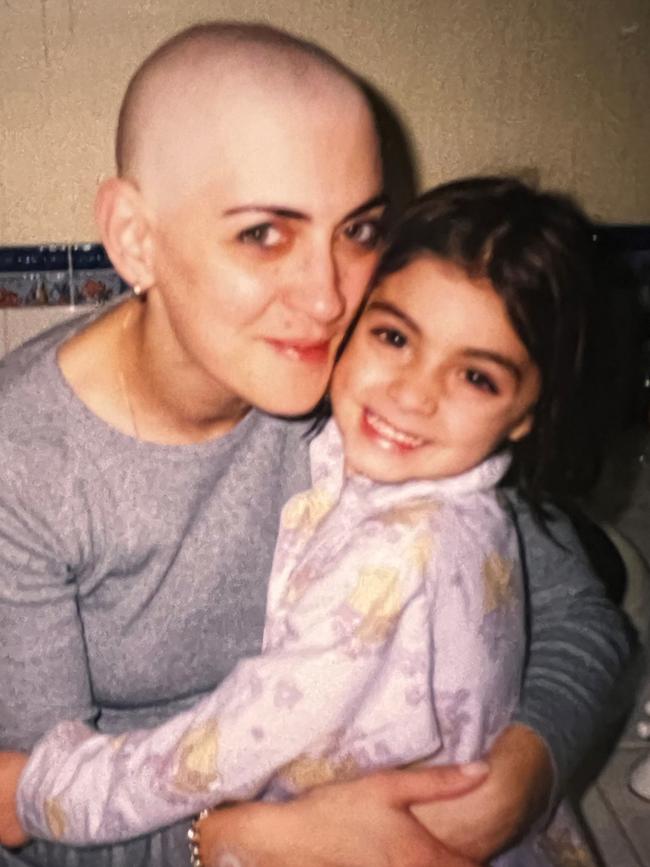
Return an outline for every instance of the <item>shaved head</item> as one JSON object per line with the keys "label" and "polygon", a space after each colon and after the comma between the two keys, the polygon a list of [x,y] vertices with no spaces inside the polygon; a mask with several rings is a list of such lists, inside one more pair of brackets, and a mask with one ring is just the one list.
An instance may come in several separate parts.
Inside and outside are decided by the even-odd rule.
{"label": "shaved head", "polygon": [[[304,109],[321,111],[324,123],[344,125],[346,113],[371,115],[360,81],[336,59],[318,46],[266,25],[216,22],[194,26],[176,35],[156,49],[139,67],[128,86],[120,112],[116,142],[116,161],[119,175],[134,182],[145,194],[157,195],[154,188],[163,185],[169,195],[175,179],[183,187],[192,184],[205,161],[218,159],[219,140],[236,128],[241,141],[241,115],[244,108],[251,120],[250,134],[262,148],[264,119],[270,112],[287,117]],[[253,127],[259,121],[260,129],[257,135]]]}
{"label": "shaved head", "polygon": [[377,261],[386,208],[380,150],[374,114],[361,82],[321,48],[264,25],[214,23],[189,28],[159,47],[133,75],[121,109],[117,141],[118,177],[105,179],[97,191],[95,213],[104,246],[121,277],[140,288],[146,303],[130,307],[137,310],[152,381],[164,370],[150,397],[166,393],[176,409],[191,405],[191,415],[222,425],[223,418],[239,419],[243,407],[254,406],[276,414],[302,414],[315,405],[326,388],[338,342],[357,307]]}

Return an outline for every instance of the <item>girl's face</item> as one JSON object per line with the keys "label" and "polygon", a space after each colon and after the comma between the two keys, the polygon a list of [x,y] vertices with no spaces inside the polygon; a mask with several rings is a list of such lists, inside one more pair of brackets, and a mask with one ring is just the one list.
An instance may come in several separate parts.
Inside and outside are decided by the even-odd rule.
{"label": "girl's face", "polygon": [[451,263],[425,254],[386,278],[374,291],[334,372],[331,390],[333,412],[342,433],[348,470],[382,482],[401,482],[414,479],[435,479],[460,474],[481,462],[504,442],[520,439],[530,431],[541,382],[539,372],[511,324],[504,305],[487,279],[470,279],[463,270]]}

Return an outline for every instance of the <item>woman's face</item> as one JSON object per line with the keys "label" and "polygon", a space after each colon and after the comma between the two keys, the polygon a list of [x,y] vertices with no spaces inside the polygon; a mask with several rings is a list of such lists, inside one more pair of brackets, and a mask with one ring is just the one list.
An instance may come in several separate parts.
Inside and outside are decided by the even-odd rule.
{"label": "woman's face", "polygon": [[348,468],[378,481],[399,482],[415,479],[433,479],[460,474],[481,462],[505,441],[522,438],[530,429],[540,384],[538,370],[512,326],[503,302],[486,279],[473,280],[454,265],[431,256],[419,258],[385,279],[373,293],[333,374],[331,394],[334,414],[342,433]]}
{"label": "woman's face", "polygon": [[347,97],[338,104],[330,95],[328,105],[296,98],[293,105],[250,102],[231,109],[228,122],[220,125],[207,160],[205,146],[193,157],[204,162],[200,172],[192,165],[193,178],[200,174],[200,182],[159,218],[155,229],[155,286],[149,291],[163,326],[172,334],[176,352],[205,386],[204,392],[234,398],[276,414],[301,414],[313,408],[327,386],[337,345],[359,302],[376,262],[380,222],[384,210],[380,164],[373,122],[363,101]]}

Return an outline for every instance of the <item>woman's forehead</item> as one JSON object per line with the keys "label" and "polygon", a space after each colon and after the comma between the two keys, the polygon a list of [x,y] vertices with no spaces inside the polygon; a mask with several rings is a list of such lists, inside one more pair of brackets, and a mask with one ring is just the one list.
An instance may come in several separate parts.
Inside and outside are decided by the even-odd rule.
{"label": "woman's forehead", "polygon": [[157,95],[161,103],[147,121],[147,144],[140,159],[141,189],[153,199],[169,201],[173,197],[183,198],[197,191],[211,190],[211,194],[239,200],[223,202],[225,207],[234,207],[249,200],[263,200],[294,207],[307,206],[311,200],[346,198],[367,198],[376,193],[381,169],[374,119],[362,93],[350,83],[335,88],[326,78],[318,100],[313,99],[312,89],[263,87],[247,79],[235,79],[210,87],[207,81],[180,100],[177,90]]}
{"label": "woman's forehead", "polygon": [[293,210],[315,219],[320,215],[346,214],[381,193],[381,168],[374,127],[358,106],[351,105],[343,132],[333,121],[333,115],[295,101],[289,113],[284,106],[273,105],[260,117],[259,104],[251,100],[215,120],[210,131],[204,127],[202,135],[197,135],[186,148],[181,148],[170,172],[157,175],[165,178],[166,196],[174,187],[179,201],[189,201],[197,195],[202,201],[202,208],[219,215],[251,207]]}

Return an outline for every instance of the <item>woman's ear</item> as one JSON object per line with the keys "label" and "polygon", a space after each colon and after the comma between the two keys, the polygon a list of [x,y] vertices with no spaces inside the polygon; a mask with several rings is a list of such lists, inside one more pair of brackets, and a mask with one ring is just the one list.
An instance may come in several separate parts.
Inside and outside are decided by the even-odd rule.
{"label": "woman's ear", "polygon": [[95,219],[100,232],[102,242],[113,265],[122,278],[132,286],[139,285],[144,291],[152,286],[155,280],[153,262],[153,240],[151,219],[141,195],[132,183],[122,178],[112,177],[101,184],[97,192],[95,202]]}
{"label": "woman's ear", "polygon": [[533,426],[534,420],[534,410],[531,408],[522,419],[520,419],[510,431],[507,438],[511,442],[519,441],[529,434]]}

